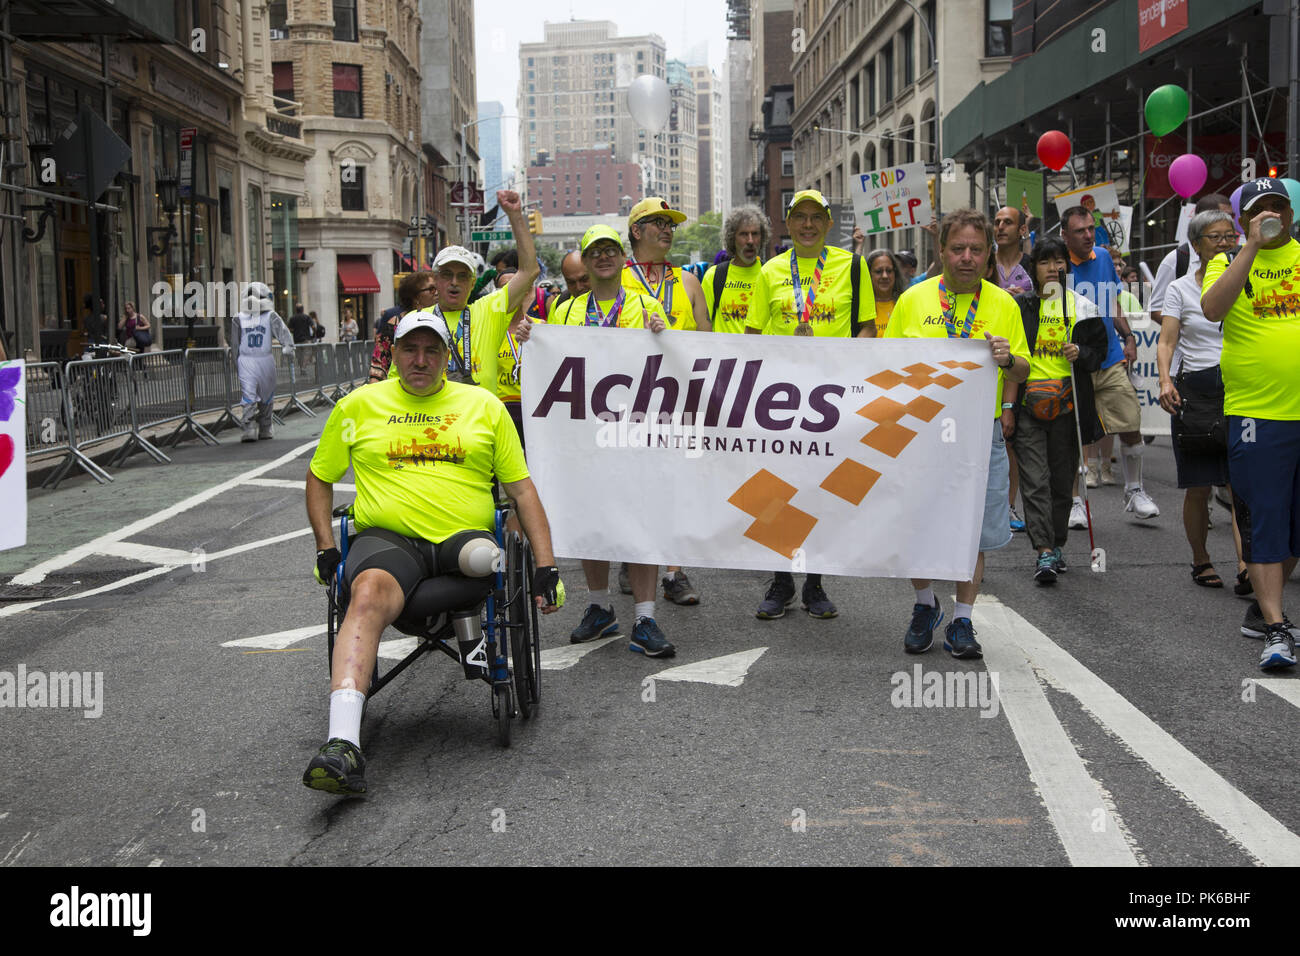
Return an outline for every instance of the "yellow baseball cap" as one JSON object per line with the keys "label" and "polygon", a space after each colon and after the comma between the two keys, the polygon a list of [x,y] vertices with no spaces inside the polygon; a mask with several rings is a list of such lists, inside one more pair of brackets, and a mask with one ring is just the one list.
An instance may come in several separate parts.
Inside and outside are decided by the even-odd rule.
{"label": "yellow baseball cap", "polygon": [[798,204],[805,201],[815,202],[833,218],[833,214],[829,204],[818,190],[812,189],[805,189],[795,193],[787,206],[785,215],[788,218]]}
{"label": "yellow baseball cap", "polygon": [[621,250],[623,246],[622,239],[614,229],[606,225],[598,224],[589,228],[584,234],[580,243],[580,251],[584,253],[592,245],[599,241],[608,240],[614,242]]}
{"label": "yellow baseball cap", "polygon": [[688,217],[682,212],[671,209],[667,201],[660,197],[648,197],[635,204],[628,218],[628,226],[650,217],[658,215],[665,215],[674,222],[679,224],[686,221]]}

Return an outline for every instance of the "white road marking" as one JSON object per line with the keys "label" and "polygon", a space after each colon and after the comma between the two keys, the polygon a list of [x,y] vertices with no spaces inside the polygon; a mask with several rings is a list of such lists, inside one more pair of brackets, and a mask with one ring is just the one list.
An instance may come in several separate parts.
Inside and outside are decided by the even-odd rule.
{"label": "white road marking", "polygon": [[1293,679],[1265,678],[1253,678],[1253,682],[1290,703],[1294,706],[1300,708],[1300,681]]}
{"label": "white road marking", "polygon": [[758,647],[753,649],[670,668],[651,675],[656,680],[683,681],[709,683],[736,688],[743,683],[749,669],[766,651],[768,647]]}
{"label": "white road marking", "polygon": [[310,626],[228,641],[221,644],[222,647],[273,649],[283,649],[301,641],[327,633],[327,627],[323,623]]}
{"label": "white road marking", "polygon": [[48,574],[63,569],[91,555],[102,552],[104,547],[121,541],[188,511],[241,484],[282,466],[316,447],[317,441],[313,440],[297,447],[280,457],[204,490],[179,502],[47,560],[14,577],[10,583],[17,585],[33,585],[42,583]]}
{"label": "white road marking", "polygon": [[[1091,775],[1054,712],[1021,647],[1014,643],[1014,633],[1005,626],[1006,607],[987,603],[984,595],[974,609],[974,621],[984,633],[995,632],[983,641],[984,660],[989,673],[998,675],[997,697],[1071,864],[1075,866],[1139,866],[1138,861],[1125,839],[1123,827],[1113,815],[1098,783]],[[1098,822],[1103,827],[1099,833],[1093,829]]]}
{"label": "white road marking", "polygon": [[[245,480],[243,484],[258,486],[301,490],[305,490],[306,480],[296,480],[258,477]],[[333,487],[334,491],[351,492],[355,493],[355,484],[335,483]]]}
{"label": "white road marking", "polygon": [[[302,529],[251,542],[209,554],[203,556],[206,561],[217,560],[260,548],[269,546],[296,538],[311,534],[311,527]],[[314,562],[306,560],[307,568],[304,572],[306,577],[310,577]]]}
{"label": "white road marking", "polygon": [[611,642],[624,639],[616,635],[581,644],[573,644],[566,646],[544,650],[540,654],[542,670],[561,670],[571,668],[584,656]]}
{"label": "white road marking", "polygon": [[380,642],[378,649],[378,657],[386,659],[400,661],[415,649],[418,643],[418,639],[414,637],[406,637]]}
{"label": "white road marking", "polygon": [[36,831],[27,831],[17,842],[10,847],[3,858],[0,858],[0,866],[10,866],[14,865],[25,851],[29,840],[34,836]]}
{"label": "white road marking", "polygon": [[1259,862],[1265,865],[1300,865],[1300,838],[1222,777],[1137,708],[1031,624],[991,596],[980,595],[980,617],[992,623],[1025,651],[1033,667],[1054,687],[1076,698],[1088,713],[1158,774],[1165,783]]}
{"label": "white road marking", "polygon": [[146,866],[151,867],[161,867],[163,864],[163,858],[155,858]]}
{"label": "white road marking", "polygon": [[101,554],[126,558],[148,564],[179,566],[190,564],[195,559],[195,554],[177,549],[158,547],[131,542],[122,541],[106,545],[98,552]]}

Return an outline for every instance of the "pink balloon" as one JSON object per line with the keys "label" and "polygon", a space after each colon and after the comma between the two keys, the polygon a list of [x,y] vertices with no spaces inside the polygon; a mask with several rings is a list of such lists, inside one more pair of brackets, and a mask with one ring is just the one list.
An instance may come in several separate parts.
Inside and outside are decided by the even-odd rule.
{"label": "pink balloon", "polygon": [[1172,189],[1183,198],[1190,198],[1204,186],[1208,176],[1208,169],[1204,160],[1195,154],[1185,154],[1176,158],[1169,167],[1168,178]]}

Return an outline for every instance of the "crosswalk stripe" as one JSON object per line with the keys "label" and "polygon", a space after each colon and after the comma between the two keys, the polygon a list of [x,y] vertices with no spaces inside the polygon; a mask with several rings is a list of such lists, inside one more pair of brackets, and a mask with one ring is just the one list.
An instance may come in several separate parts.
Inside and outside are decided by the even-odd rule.
{"label": "crosswalk stripe", "polygon": [[654,680],[684,681],[709,683],[732,687],[738,687],[743,683],[749,669],[766,651],[766,646],[670,668],[651,675]]}
{"label": "crosswalk stripe", "polygon": [[1262,687],[1296,707],[1300,708],[1300,681],[1288,678],[1254,678],[1252,682]]}
{"label": "crosswalk stripe", "polygon": [[1029,622],[992,596],[981,595],[976,613],[1000,633],[990,638],[997,641],[1004,635],[1025,651],[1029,661],[1056,688],[1075,697],[1089,714],[1147,764],[1174,790],[1259,862],[1266,865],[1294,866],[1300,863],[1300,838],[1222,777],[1137,708]]}
{"label": "crosswalk stripe", "polygon": [[581,644],[573,644],[541,651],[541,670],[561,670],[571,668],[583,657],[595,650],[613,641],[624,639],[617,635]]}
{"label": "crosswalk stripe", "polygon": [[993,631],[983,642],[984,660],[990,674],[997,674],[997,697],[1071,864],[1077,866],[1139,866],[1139,862],[1124,836],[1124,828],[1059,721],[1029,663],[1026,654],[1005,626],[1005,607],[987,602],[982,595],[972,618],[984,633]]}
{"label": "crosswalk stripe", "polygon": [[380,642],[378,649],[378,656],[384,659],[401,661],[415,649],[418,643],[418,639],[414,637],[406,637]]}
{"label": "crosswalk stripe", "polygon": [[327,627],[323,624],[315,625],[255,636],[225,642],[220,646],[227,647],[269,649],[277,650],[286,648],[300,641],[326,633]]}

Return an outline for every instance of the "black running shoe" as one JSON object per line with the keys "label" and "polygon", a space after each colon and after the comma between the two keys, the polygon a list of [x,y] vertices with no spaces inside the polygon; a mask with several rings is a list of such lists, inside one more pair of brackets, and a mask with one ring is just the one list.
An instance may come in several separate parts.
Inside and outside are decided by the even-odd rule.
{"label": "black running shoe", "polygon": [[1033,577],[1036,583],[1042,586],[1056,584],[1057,574],[1055,558],[1052,551],[1042,552],[1038,557]]}
{"label": "black running shoe", "polygon": [[670,575],[665,575],[661,582],[665,599],[682,606],[691,606],[698,605],[700,601],[698,594],[692,586],[684,571],[679,570]]}
{"label": "black running shoe", "polygon": [[904,650],[909,653],[923,653],[929,650],[933,642],[933,631],[944,618],[937,595],[932,608],[920,603],[914,604],[912,619],[904,640]]}
{"label": "black running shoe", "polygon": [[802,592],[802,603],[809,616],[820,619],[829,619],[837,617],[838,612],[835,606],[830,600],[820,584],[811,586],[805,583]]}
{"label": "black running shoe", "polygon": [[613,607],[603,608],[596,604],[590,604],[587,609],[578,627],[571,632],[570,639],[571,643],[585,643],[613,633],[618,629],[618,623]]}
{"label": "black running shoe", "polygon": [[651,657],[671,657],[675,655],[675,646],[669,642],[653,618],[644,617],[637,620],[635,624],[629,650]]}
{"label": "black running shoe", "polygon": [[945,633],[944,647],[955,658],[965,659],[982,657],[982,648],[975,639],[973,627],[970,618],[954,618],[949,624]]}
{"label": "black running shoe", "polygon": [[309,788],[338,795],[361,794],[366,792],[364,773],[365,762],[361,750],[350,742],[339,738],[331,738],[312,759],[303,777],[303,783]]}
{"label": "black running shoe", "polygon": [[795,600],[795,589],[793,580],[783,580],[779,578],[774,578],[756,612],[756,617],[761,620],[773,620],[785,616],[786,610]]}

